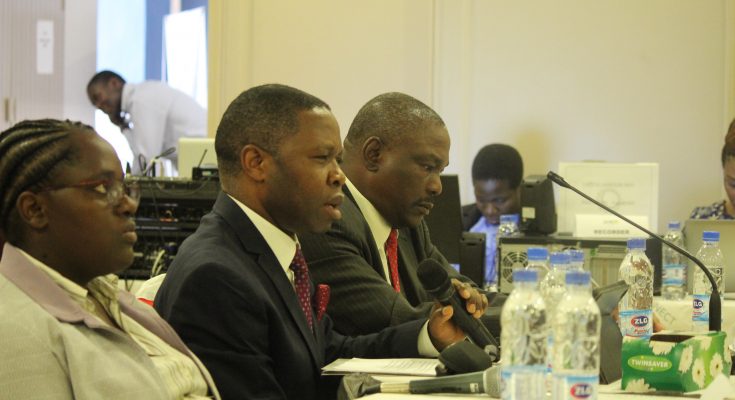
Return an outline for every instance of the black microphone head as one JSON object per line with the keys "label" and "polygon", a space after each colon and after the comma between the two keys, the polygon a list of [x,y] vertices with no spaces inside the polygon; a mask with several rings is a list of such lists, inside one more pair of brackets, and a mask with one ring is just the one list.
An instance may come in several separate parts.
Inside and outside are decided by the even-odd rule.
{"label": "black microphone head", "polygon": [[547,178],[551,180],[553,182],[563,187],[569,187],[568,183],[566,182],[564,178],[552,171],[547,172]]}
{"label": "black microphone head", "polygon": [[444,349],[438,356],[439,361],[446,367],[449,374],[456,374],[481,371],[487,369],[492,365],[492,361],[491,357],[476,345],[467,341],[461,341],[453,344]]}
{"label": "black microphone head", "polygon": [[439,262],[433,259],[425,259],[418,265],[417,274],[419,279],[424,289],[428,292],[436,297],[439,294],[443,293],[451,288],[451,282],[445,269]]}

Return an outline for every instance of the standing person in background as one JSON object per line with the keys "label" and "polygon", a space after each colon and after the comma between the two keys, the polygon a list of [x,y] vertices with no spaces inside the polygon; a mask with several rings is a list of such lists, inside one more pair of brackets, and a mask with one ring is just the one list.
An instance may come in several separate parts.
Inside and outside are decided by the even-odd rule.
{"label": "standing person in background", "polygon": [[[87,94],[92,104],[107,114],[111,122],[119,127],[128,141],[134,156],[132,172],[136,174],[144,171],[153,158],[163,153],[168,149],[177,147],[179,138],[186,137],[205,137],[207,127],[206,110],[188,95],[159,81],[147,81],[137,84],[128,83],[117,73],[105,70],[94,75],[87,85]],[[178,154],[174,153],[167,157],[175,171]]]}
{"label": "standing person in background", "polygon": [[134,261],[133,246],[136,240],[134,219],[140,192],[135,185],[124,182],[120,162],[112,147],[90,127],[77,122],[48,120],[22,121],[0,135],[0,229],[7,240],[0,266],[0,397],[4,399],[158,399],[162,400],[220,398],[209,373],[164,320],[150,307],[139,302],[129,293],[118,289],[116,273],[128,267]]}
{"label": "standing person in background", "polygon": [[217,129],[215,144],[222,190],[211,212],[203,217],[198,228],[181,246],[155,299],[154,306],[209,368],[224,399],[327,399],[335,397],[335,389],[321,377],[321,368],[339,357],[412,357],[437,355],[445,346],[464,338],[464,334],[450,322],[452,307],[436,307],[428,322],[424,319],[386,329],[376,334],[357,337],[342,336],[333,330],[323,292],[314,292],[309,276],[310,263],[304,261],[299,239],[303,233],[325,231],[341,217],[342,189],[345,177],[339,165],[342,149],[337,122],[326,103],[303,91],[283,85],[272,84],[251,88],[241,94],[228,106]]}
{"label": "standing person in background", "polygon": [[504,144],[491,144],[485,146],[478,152],[473,161],[471,173],[476,202],[462,207],[463,227],[465,231],[485,233],[486,237],[486,255],[485,272],[486,282],[497,282],[497,271],[495,271],[496,245],[496,238],[499,224],[500,216],[506,214],[518,214],[520,210],[520,186],[523,176],[523,161],[518,151],[511,146]]}
{"label": "standing person in background", "polygon": [[434,198],[442,192],[440,174],[448,163],[450,140],[445,124],[437,113],[419,100],[402,93],[384,93],[370,100],[358,111],[344,140],[344,155],[341,165],[348,180],[342,190],[346,199],[342,207],[343,217],[326,233],[301,235],[301,242],[315,282],[329,285],[332,289],[332,301],[329,310],[337,331],[350,335],[370,333],[405,322],[428,317],[434,300],[422,287],[417,274],[419,264],[426,259],[433,259],[445,267],[449,276],[456,279],[455,288],[471,300],[467,304],[467,311],[481,317],[489,300],[472,286],[472,282],[455,271],[431,241],[427,225],[422,219],[431,211]]}

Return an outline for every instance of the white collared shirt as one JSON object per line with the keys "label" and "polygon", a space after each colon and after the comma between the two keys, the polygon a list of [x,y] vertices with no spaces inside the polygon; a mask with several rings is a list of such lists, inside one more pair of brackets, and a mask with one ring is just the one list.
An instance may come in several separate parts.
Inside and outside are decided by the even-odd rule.
{"label": "white collared shirt", "polygon": [[363,215],[369,227],[377,246],[383,268],[384,276],[387,282],[391,284],[389,266],[385,249],[385,244],[390,234],[392,228],[371,202],[347,179],[345,183],[353,197],[356,203]]}
{"label": "white collared shirt", "polygon": [[229,194],[227,195],[239,206],[252,222],[255,226],[275,255],[281,267],[293,286],[294,283],[294,274],[290,267],[296,253],[298,242],[296,236],[290,236],[244,204]]}
{"label": "white collared shirt", "polygon": [[[162,153],[169,148],[178,146],[178,140],[182,137],[205,137],[207,132],[207,121],[206,110],[192,98],[183,92],[158,81],[146,81],[137,84],[125,83],[122,90],[121,99],[121,111],[129,113],[131,119],[132,127],[122,131],[130,146],[134,156],[132,168],[133,173],[140,173],[140,166],[138,159],[138,154],[144,156],[146,162],[150,162],[152,158]],[[175,169],[178,155],[174,153],[167,157],[173,164]]]}

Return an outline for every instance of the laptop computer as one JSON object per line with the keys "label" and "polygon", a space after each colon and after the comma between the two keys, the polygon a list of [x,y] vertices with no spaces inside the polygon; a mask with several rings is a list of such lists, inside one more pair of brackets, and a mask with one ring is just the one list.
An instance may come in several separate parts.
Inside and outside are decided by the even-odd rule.
{"label": "laptop computer", "polygon": [[[690,253],[695,256],[702,243],[702,232],[707,231],[716,231],[720,233],[720,242],[719,246],[722,252],[724,261],[724,285],[725,293],[733,293],[727,297],[735,295],[735,220],[701,220],[691,219],[686,221],[684,228],[685,246]],[[687,273],[687,290],[691,294],[694,271],[698,268],[694,263],[690,261]]]}

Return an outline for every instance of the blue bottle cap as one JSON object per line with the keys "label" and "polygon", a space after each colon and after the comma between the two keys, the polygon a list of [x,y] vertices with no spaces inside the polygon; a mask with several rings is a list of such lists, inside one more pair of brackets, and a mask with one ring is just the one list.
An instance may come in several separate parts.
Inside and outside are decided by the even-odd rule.
{"label": "blue bottle cap", "polygon": [[716,231],[704,231],[702,235],[703,241],[712,242],[719,242],[720,237],[720,233]]}
{"label": "blue bottle cap", "polygon": [[541,247],[530,247],[527,249],[528,261],[545,261],[548,257],[548,252],[547,248]]}
{"label": "blue bottle cap", "polygon": [[630,249],[641,249],[645,250],[646,246],[646,242],[644,238],[632,238],[627,241],[627,248]]}
{"label": "blue bottle cap", "polygon": [[584,262],[584,251],[577,249],[569,249],[570,259],[573,262]]}
{"label": "blue bottle cap", "polygon": [[550,261],[552,265],[567,264],[569,263],[569,254],[564,252],[552,252],[550,256]]}
{"label": "blue bottle cap", "polygon": [[513,282],[537,282],[537,271],[532,269],[514,269],[513,272]]}
{"label": "blue bottle cap", "polygon": [[566,275],[566,284],[587,285],[590,283],[590,273],[587,271],[569,271]]}
{"label": "blue bottle cap", "polygon": [[668,229],[671,230],[679,230],[681,229],[681,225],[680,221],[670,221],[668,224]]}

